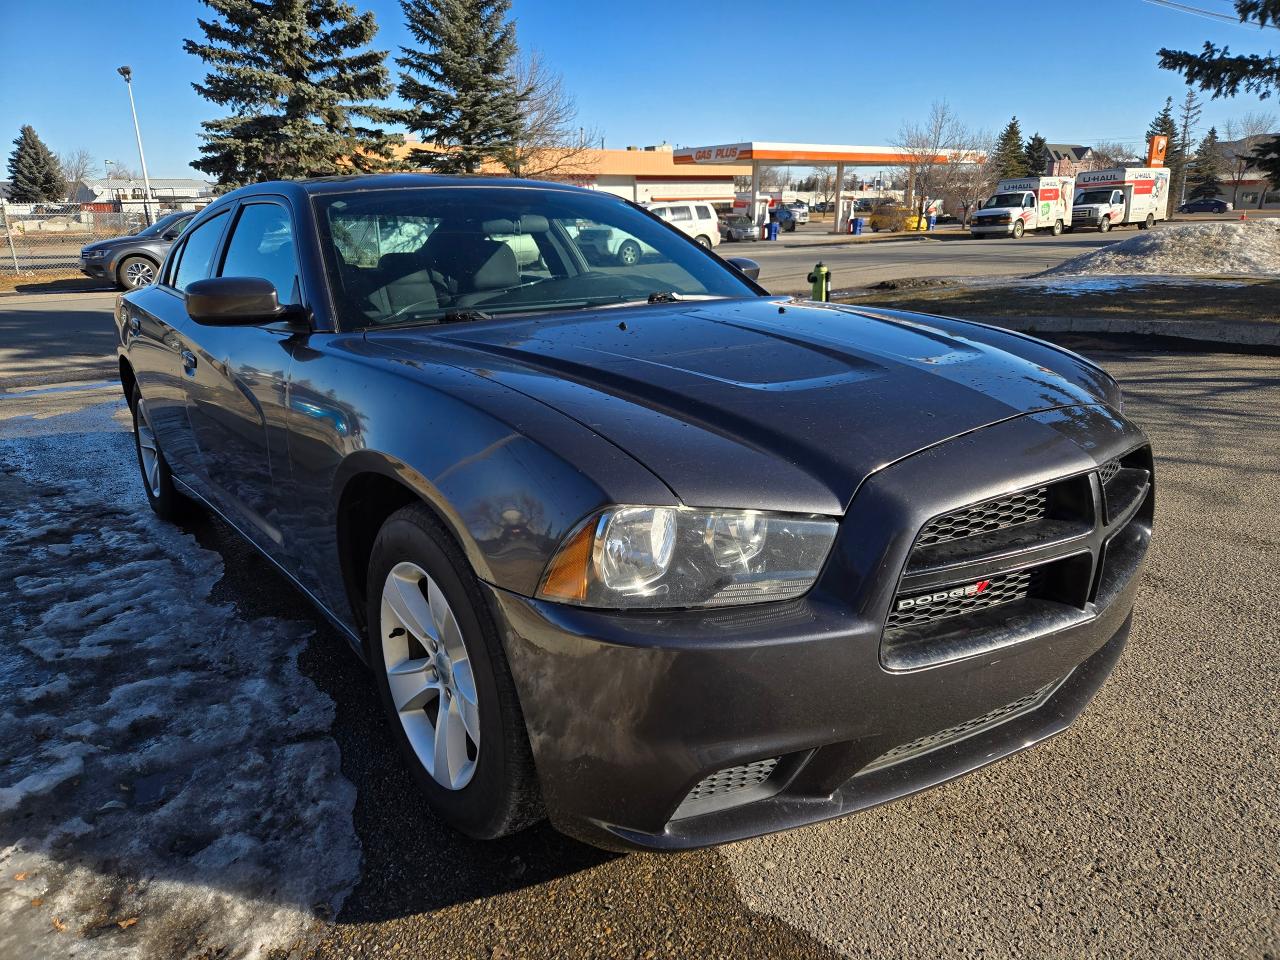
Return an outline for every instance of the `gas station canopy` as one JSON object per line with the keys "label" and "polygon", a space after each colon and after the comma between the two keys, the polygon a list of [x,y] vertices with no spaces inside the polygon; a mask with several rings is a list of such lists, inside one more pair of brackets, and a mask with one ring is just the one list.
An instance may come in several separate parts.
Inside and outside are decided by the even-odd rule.
{"label": "gas station canopy", "polygon": [[[923,158],[894,147],[749,141],[740,143],[682,148],[674,151],[674,164],[756,164],[818,166],[840,164],[851,166],[866,165],[897,165],[922,163]],[[950,151],[941,151],[931,162],[948,163]]]}
{"label": "gas station canopy", "polygon": [[761,223],[767,221],[767,202],[760,208],[760,166],[836,166],[834,205],[836,212],[833,233],[843,233],[852,212],[852,204],[846,209],[843,192],[846,166],[916,166],[923,163],[944,164],[958,158],[959,151],[944,150],[931,157],[889,146],[845,145],[751,141],[739,143],[680,148],[674,151],[673,161],[677,165],[717,164],[751,166],[751,201],[755,207],[752,218]]}

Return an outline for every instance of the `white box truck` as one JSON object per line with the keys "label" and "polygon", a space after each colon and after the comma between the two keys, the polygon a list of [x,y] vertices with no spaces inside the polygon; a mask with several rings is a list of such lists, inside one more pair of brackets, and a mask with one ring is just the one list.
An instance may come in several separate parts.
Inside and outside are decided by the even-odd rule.
{"label": "white box truck", "polygon": [[998,235],[1019,238],[1026,232],[1036,230],[1049,230],[1056,236],[1072,225],[1072,211],[1070,203],[1073,190],[1073,179],[1068,177],[1042,176],[1002,180],[998,182],[995,193],[983,203],[970,220],[970,232],[973,237]]}
{"label": "white box truck", "polygon": [[1074,225],[1080,228],[1095,228],[1104,233],[1116,226],[1135,224],[1141,229],[1150,228],[1155,222],[1167,219],[1170,181],[1169,168],[1135,167],[1119,167],[1079,174],[1076,178],[1076,190],[1072,213]]}

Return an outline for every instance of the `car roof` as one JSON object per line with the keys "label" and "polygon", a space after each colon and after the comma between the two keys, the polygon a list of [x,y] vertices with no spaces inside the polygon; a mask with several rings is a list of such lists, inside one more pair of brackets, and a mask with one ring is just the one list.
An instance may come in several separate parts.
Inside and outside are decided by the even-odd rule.
{"label": "car roof", "polygon": [[239,188],[225,196],[245,196],[267,193],[310,196],[361,191],[439,187],[492,187],[525,188],[597,194],[601,193],[563,184],[506,177],[426,174],[422,173],[382,173],[322,177],[296,180],[267,181]]}

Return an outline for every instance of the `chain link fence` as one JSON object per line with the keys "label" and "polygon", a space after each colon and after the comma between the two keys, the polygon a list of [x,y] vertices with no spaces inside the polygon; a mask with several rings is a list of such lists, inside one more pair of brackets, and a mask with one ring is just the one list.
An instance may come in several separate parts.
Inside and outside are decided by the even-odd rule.
{"label": "chain link fence", "polygon": [[[149,224],[144,211],[102,210],[103,204],[88,204],[53,202],[22,204],[0,201],[0,273],[31,273],[74,270],[79,266],[81,248],[96,241],[138,232]],[[152,203],[151,222],[177,209],[195,209],[195,204],[163,204]]]}

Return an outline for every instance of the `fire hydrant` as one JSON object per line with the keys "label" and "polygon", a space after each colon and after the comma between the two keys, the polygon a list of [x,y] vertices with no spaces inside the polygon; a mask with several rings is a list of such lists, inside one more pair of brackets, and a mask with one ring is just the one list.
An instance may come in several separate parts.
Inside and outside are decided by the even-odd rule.
{"label": "fire hydrant", "polygon": [[830,271],[820,260],[807,278],[811,285],[811,300],[824,302],[829,301],[831,276]]}

